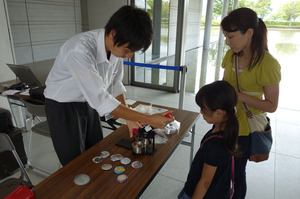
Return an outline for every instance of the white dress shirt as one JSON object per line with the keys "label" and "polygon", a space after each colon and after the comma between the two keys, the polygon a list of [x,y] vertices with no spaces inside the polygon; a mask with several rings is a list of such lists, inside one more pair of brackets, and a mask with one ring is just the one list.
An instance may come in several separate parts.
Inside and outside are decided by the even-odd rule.
{"label": "white dress shirt", "polygon": [[88,102],[90,106],[96,110],[102,116],[113,111],[121,103],[114,98],[126,92],[126,90],[122,82],[123,74],[123,58],[115,57],[112,53],[108,61],[105,46],[105,30],[102,29],[95,30],[86,32],[76,35],[68,40],[61,48],[59,53],[49,74],[46,81],[46,88],[44,92],[45,97],[60,102]]}

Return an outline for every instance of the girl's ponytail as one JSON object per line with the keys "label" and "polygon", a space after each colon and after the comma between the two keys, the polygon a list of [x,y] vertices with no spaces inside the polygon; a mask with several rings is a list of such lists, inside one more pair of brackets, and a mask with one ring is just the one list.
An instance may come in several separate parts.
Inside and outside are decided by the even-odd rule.
{"label": "girl's ponytail", "polygon": [[239,151],[237,143],[238,143],[238,139],[239,125],[238,120],[235,114],[235,110],[234,112],[227,113],[228,119],[227,119],[223,135],[223,143],[224,147],[230,154],[235,156],[239,156]]}
{"label": "girl's ponytail", "polygon": [[255,61],[250,65],[249,69],[252,69],[256,64],[260,62],[263,56],[265,51],[268,51],[267,40],[267,28],[265,24],[262,20],[261,18],[257,18],[257,25],[254,29],[254,31],[251,44],[252,58],[250,59]]}

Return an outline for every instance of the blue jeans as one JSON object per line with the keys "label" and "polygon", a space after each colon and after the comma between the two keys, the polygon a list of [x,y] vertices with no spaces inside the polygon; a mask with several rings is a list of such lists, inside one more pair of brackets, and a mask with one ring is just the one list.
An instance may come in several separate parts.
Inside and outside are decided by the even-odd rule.
{"label": "blue jeans", "polygon": [[184,187],[180,193],[179,192],[178,199],[191,199],[191,197],[189,197],[184,191]]}
{"label": "blue jeans", "polygon": [[233,199],[244,199],[246,195],[247,188],[246,179],[246,166],[250,155],[251,143],[250,136],[239,136],[239,138],[238,142],[241,148],[243,153],[241,157],[237,158],[235,158],[235,164],[234,183],[234,192]]}

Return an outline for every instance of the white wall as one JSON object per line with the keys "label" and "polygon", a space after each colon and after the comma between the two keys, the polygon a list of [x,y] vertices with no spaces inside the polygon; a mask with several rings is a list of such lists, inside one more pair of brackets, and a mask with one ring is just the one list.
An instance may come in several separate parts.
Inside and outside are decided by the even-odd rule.
{"label": "white wall", "polygon": [[80,0],[26,0],[28,1],[20,0],[7,0],[7,5],[12,37],[16,60],[14,61],[18,64],[23,64],[46,60],[55,58],[62,44],[72,36],[80,32],[81,32],[81,23]]}
{"label": "white wall", "polygon": [[[5,7],[4,0],[3,0],[1,1],[0,2],[0,82],[6,81],[9,80],[16,78],[15,77],[13,73],[8,67],[5,63],[14,63],[13,59],[12,50],[10,42],[8,29],[7,24],[6,12]],[[9,106],[6,97],[4,97],[0,96],[0,108],[4,108],[9,110]]]}
{"label": "white wall", "polygon": [[108,20],[114,12],[124,5],[127,5],[127,0],[87,0],[88,15],[89,21],[89,29],[91,30],[100,28],[104,28]]}

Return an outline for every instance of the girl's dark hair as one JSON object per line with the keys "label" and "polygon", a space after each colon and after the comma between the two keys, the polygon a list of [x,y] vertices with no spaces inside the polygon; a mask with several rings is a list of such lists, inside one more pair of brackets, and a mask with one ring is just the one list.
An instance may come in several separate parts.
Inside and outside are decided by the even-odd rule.
{"label": "girl's dark hair", "polygon": [[112,31],[110,30],[115,30],[116,33],[114,37],[114,45],[121,46],[129,42],[128,48],[133,52],[140,50],[144,53],[150,45],[152,40],[153,34],[152,22],[148,13],[141,9],[137,8],[133,6],[126,6],[128,5],[122,7],[112,15],[105,27],[105,34],[107,35]]}
{"label": "girl's dark hair", "polygon": [[198,106],[205,112],[205,108],[211,111],[215,111],[218,109],[225,111],[227,115],[227,119],[223,135],[223,145],[226,150],[231,154],[237,156],[239,155],[238,144],[238,140],[239,124],[237,118],[235,114],[235,107],[237,103],[237,95],[235,90],[228,82],[224,81],[216,81],[212,83],[204,86],[200,89],[196,95],[195,100]]}
{"label": "girl's dark hair", "polygon": [[222,29],[227,32],[232,32],[239,31],[243,34],[245,34],[249,28],[253,29],[253,34],[251,44],[251,49],[252,55],[250,61],[248,65],[250,70],[258,63],[260,62],[264,54],[264,50],[268,51],[267,40],[267,29],[265,23],[257,16],[256,12],[248,8],[239,8],[237,9],[232,11],[222,20],[221,25]]}

